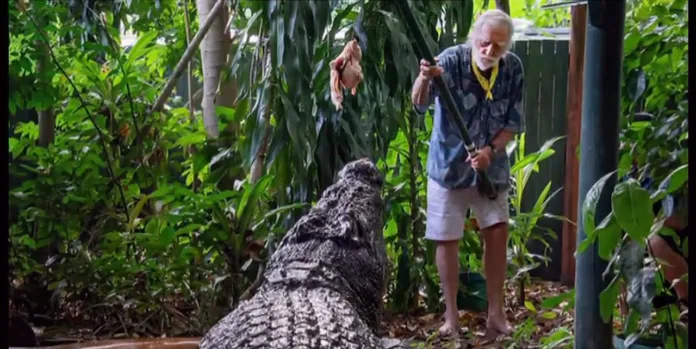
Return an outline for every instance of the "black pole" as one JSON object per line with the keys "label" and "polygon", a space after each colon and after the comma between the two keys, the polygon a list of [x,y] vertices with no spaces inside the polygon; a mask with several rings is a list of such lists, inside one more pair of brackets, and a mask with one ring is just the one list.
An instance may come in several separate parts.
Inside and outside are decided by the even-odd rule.
{"label": "black pole", "polygon": [[[587,23],[580,148],[580,170],[579,181],[577,247],[586,238],[581,209],[587,193],[594,183],[603,176],[617,169],[618,157],[619,120],[621,100],[621,81],[625,11],[626,0],[594,0],[587,3]],[[601,320],[599,297],[610,281],[611,275],[604,279],[602,275],[608,264],[598,256],[596,241],[592,246],[576,257],[575,349],[601,349],[612,348],[612,322],[605,323]],[[617,179],[614,175],[608,182],[597,206],[596,216],[598,222],[611,212],[610,196]]]}
{"label": "black pole", "polygon": [[[437,76],[433,80],[440,92],[440,97],[447,110],[447,114],[452,122],[459,131],[469,156],[473,157],[477,151],[473,142],[470,137],[461,115],[447,86],[441,76]],[[410,8],[407,0],[399,0],[396,4],[405,20],[406,26],[412,34],[418,48],[421,58],[428,60],[432,66],[436,64],[434,57],[430,51],[420,28]],[[477,186],[480,193],[492,200],[496,199],[498,194],[489,177],[485,171],[477,171],[477,176],[478,182]]]}

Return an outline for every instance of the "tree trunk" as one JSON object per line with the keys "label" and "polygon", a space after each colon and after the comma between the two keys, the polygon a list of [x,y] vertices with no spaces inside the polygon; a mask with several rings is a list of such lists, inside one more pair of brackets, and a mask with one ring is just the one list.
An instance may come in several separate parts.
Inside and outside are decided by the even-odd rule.
{"label": "tree trunk", "polygon": [[[223,8],[219,16],[213,23],[202,42],[201,49],[202,67],[204,80],[203,85],[203,93],[202,104],[203,120],[206,132],[209,138],[215,139],[219,137],[218,118],[216,112],[216,101],[218,86],[220,85],[221,71],[226,64],[231,42],[230,36],[226,26],[229,15],[227,8]],[[199,18],[199,23],[204,23],[217,0],[196,0]]]}
{"label": "tree trunk", "polygon": [[504,12],[509,15],[510,15],[510,4],[509,0],[495,0],[496,6],[496,8]]}
{"label": "tree trunk", "polygon": [[[55,120],[52,109],[52,106],[48,105],[49,106],[41,106],[37,108],[39,131],[38,145],[42,147],[48,147],[49,144],[53,143],[55,135]],[[41,79],[47,69],[49,69],[47,61],[50,56],[47,45],[48,44],[39,39],[35,41],[36,50],[41,54],[37,62],[36,76]],[[43,17],[38,20],[43,23]]]}
{"label": "tree trunk", "polygon": [[38,145],[42,147],[47,147],[54,142],[55,128],[55,120],[51,106],[46,109],[38,112],[39,134]]}

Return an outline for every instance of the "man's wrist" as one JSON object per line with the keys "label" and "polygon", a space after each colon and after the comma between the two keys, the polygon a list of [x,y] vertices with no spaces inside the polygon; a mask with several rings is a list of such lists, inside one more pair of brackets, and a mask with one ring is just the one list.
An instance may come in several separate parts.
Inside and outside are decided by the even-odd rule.
{"label": "man's wrist", "polygon": [[492,142],[491,142],[486,145],[490,150],[490,153],[492,157],[496,157],[501,154],[501,149],[498,147]]}

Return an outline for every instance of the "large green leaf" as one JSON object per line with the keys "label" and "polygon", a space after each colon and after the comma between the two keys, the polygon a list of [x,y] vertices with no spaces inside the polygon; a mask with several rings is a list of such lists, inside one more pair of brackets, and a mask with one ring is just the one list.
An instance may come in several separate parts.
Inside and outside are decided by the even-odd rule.
{"label": "large green leaf", "polygon": [[606,184],[610,177],[615,174],[614,170],[599,179],[590,189],[587,193],[583,202],[581,211],[582,213],[583,227],[586,237],[584,241],[578,246],[578,252],[581,252],[594,242],[596,238],[596,216],[595,218],[597,205]]}
{"label": "large green leaf", "polygon": [[531,214],[532,214],[527,225],[530,233],[532,229],[536,226],[538,219],[544,216],[544,212],[550,200],[554,198],[563,188],[558,189],[550,195],[549,194],[552,184],[553,183],[549,181],[538,197],[533,207]]}
{"label": "large green leaf", "polygon": [[136,205],[131,211],[129,217],[130,215],[130,220],[128,223],[127,229],[128,231],[132,231],[134,227],[134,223],[140,214],[145,204],[148,200],[148,196],[143,194],[141,198]]}
{"label": "large green leaf", "polygon": [[598,244],[598,252],[599,256],[607,261],[611,259],[614,252],[621,240],[621,235],[622,231],[620,226],[613,213],[610,213],[600,224],[596,229],[596,233]]}
{"label": "large green leaf", "polygon": [[677,190],[681,188],[688,179],[688,163],[679,167],[669,174],[663,181],[660,186],[660,189],[664,190],[668,194],[672,194]]}
{"label": "large green leaf", "polygon": [[600,294],[599,300],[600,308],[600,314],[602,319],[605,323],[609,323],[613,314],[618,296],[620,288],[620,280],[618,274],[607,287]]}
{"label": "large green leaf", "polygon": [[612,198],[612,211],[622,229],[634,240],[642,244],[645,244],[645,239],[649,236],[651,227],[654,219],[654,213],[652,209],[652,205],[648,191],[641,187],[638,181],[630,178],[627,182],[623,182],[616,186]]}
{"label": "large green leaf", "polygon": [[250,226],[257,209],[257,204],[259,199],[266,191],[270,185],[273,179],[273,175],[266,175],[261,178],[255,184],[247,186],[237,206],[237,224],[236,228],[237,233],[243,235]]}
{"label": "large green leaf", "polygon": [[123,69],[130,73],[130,68],[134,63],[134,62],[148,53],[148,45],[154,41],[158,36],[158,31],[151,31],[142,35],[134,46],[133,46],[128,55],[128,58]]}

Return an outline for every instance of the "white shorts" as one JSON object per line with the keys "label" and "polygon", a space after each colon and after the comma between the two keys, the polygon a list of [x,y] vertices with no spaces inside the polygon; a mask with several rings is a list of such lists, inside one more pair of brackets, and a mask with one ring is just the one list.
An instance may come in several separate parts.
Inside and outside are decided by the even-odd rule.
{"label": "white shorts", "polygon": [[428,177],[427,192],[427,217],[425,238],[430,240],[445,241],[457,240],[462,239],[467,211],[471,208],[480,229],[484,229],[499,223],[508,223],[509,218],[508,199],[508,191],[501,192],[494,201],[480,195],[476,187],[451,190],[443,187]]}

